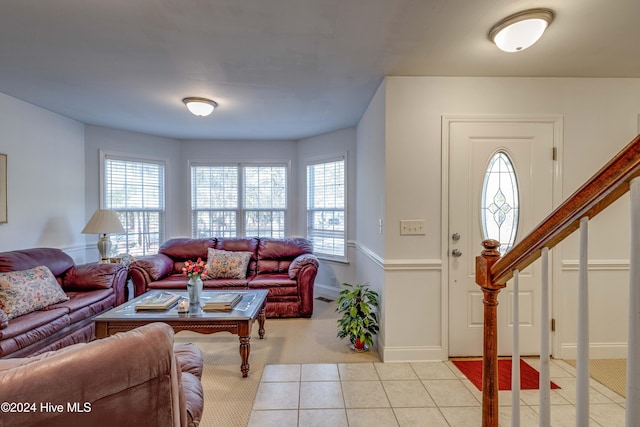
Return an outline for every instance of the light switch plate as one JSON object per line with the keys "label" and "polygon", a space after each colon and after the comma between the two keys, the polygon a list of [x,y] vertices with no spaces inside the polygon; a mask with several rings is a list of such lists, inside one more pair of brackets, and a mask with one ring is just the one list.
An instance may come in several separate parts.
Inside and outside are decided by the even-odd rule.
{"label": "light switch plate", "polygon": [[425,220],[400,220],[400,235],[425,235]]}

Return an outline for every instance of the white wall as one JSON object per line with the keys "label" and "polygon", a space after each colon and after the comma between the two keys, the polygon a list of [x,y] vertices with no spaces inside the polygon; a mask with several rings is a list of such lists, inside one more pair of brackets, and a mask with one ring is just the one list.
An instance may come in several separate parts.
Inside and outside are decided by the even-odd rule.
{"label": "white wall", "polygon": [[[337,131],[298,141],[297,146],[297,171],[299,179],[299,191],[297,199],[299,232],[304,236],[306,232],[306,164],[315,159],[347,154],[346,177],[347,201],[355,200],[356,192],[356,128],[348,128]],[[347,205],[347,263],[324,260],[322,258],[315,284],[316,293],[327,296],[337,297],[342,282],[353,283],[355,276],[355,241],[357,219],[355,202]]]}
{"label": "white wall", "polygon": [[85,210],[84,187],[85,183],[84,154],[84,125],[80,123],[0,93],[0,153],[8,154],[8,223],[0,225],[0,250],[4,251],[35,247],[57,247],[65,250],[76,258],[81,258],[74,251],[84,246],[85,236],[80,233],[85,224]]}
{"label": "white wall", "polygon": [[[564,120],[564,151],[562,155],[562,200],[566,197],[638,133],[637,123],[640,110],[640,79],[513,78],[388,77],[386,81],[386,163],[385,168],[386,220],[384,250],[385,276],[385,360],[402,360],[411,355],[428,354],[446,356],[446,331],[441,320],[448,318],[447,305],[439,286],[441,274],[446,278],[446,260],[441,259],[446,250],[441,240],[441,169],[440,164],[441,116],[454,114],[483,115],[561,115]],[[599,272],[592,275],[591,286],[598,300],[592,302],[592,326],[605,317],[608,325],[616,325],[616,333],[612,335],[610,327],[592,327],[591,342],[600,355],[620,348],[620,339],[626,335],[626,269],[624,264],[628,251],[626,201],[620,201],[603,217],[592,222],[591,259],[600,260]],[[559,331],[555,354],[568,357],[575,342],[575,293],[571,292],[574,274],[570,269],[572,261],[577,258],[577,248],[573,240],[559,247],[561,273],[556,284],[554,314],[558,320]],[[399,236],[399,219],[425,218],[426,236]],[[377,213],[361,209],[359,203],[360,222],[372,223]],[[611,293],[623,294],[617,299]],[[363,155],[358,144],[359,159]]]}
{"label": "white wall", "polygon": [[[385,179],[387,172],[385,165],[385,142],[390,140],[386,137],[386,85],[384,80],[373,97],[357,126],[356,195],[355,200],[356,208],[356,252],[355,263],[356,273],[355,282],[368,284],[380,294],[380,331],[377,340],[379,354],[383,357],[386,337],[386,319],[398,315],[388,311],[385,289],[386,280],[384,267],[385,245],[385,203]],[[382,232],[380,232],[379,221],[382,221]]]}
{"label": "white wall", "polygon": [[[183,216],[179,208],[186,203],[181,192],[182,188],[180,184],[181,174],[180,152],[181,144],[177,140],[98,126],[86,125],[85,142],[86,151],[84,159],[86,172],[86,209],[85,216],[87,221],[96,209],[100,209],[100,151],[110,154],[115,154],[127,156],[134,158],[160,160],[165,162],[166,195],[165,240],[174,237],[185,235],[186,231],[183,222]],[[96,244],[99,235],[88,235],[87,240],[88,259],[98,259]]]}

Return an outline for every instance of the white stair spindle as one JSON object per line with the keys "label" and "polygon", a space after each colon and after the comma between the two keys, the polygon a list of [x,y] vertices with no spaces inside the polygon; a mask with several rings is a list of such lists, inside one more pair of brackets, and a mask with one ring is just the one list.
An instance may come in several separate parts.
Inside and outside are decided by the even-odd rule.
{"label": "white stair spindle", "polygon": [[513,274],[513,337],[512,360],[512,376],[511,383],[512,427],[520,427],[520,361],[519,338],[519,271],[514,269]]}
{"label": "white stair spindle", "polygon": [[589,341],[589,318],[588,295],[588,217],[583,217],[580,221],[579,233],[580,239],[579,271],[578,286],[578,325],[577,348],[576,383],[576,426],[580,427],[589,425]]}
{"label": "white stair spindle", "polygon": [[549,311],[549,268],[548,261],[549,249],[545,247],[541,253],[541,316],[540,320],[541,324],[540,361],[539,392],[539,427],[545,427],[550,425],[550,369],[549,360],[550,356],[549,339],[550,320]]}
{"label": "white stair spindle", "polygon": [[631,221],[630,227],[631,243],[630,256],[629,313],[627,363],[626,408],[626,427],[634,427],[640,425],[640,331],[640,211],[640,178],[635,178],[631,183],[630,191],[631,209],[630,213]]}

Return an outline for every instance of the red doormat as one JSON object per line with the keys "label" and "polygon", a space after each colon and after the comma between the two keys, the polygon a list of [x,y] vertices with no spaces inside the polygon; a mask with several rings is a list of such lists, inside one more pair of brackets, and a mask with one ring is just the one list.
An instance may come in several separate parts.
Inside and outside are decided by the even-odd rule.
{"label": "red doormat", "polygon": [[[482,360],[451,360],[456,366],[479,390],[482,390]],[[520,376],[521,390],[527,390],[538,389],[539,381],[539,372],[532,367],[523,360],[520,360]],[[511,390],[511,367],[512,361],[509,359],[498,359],[498,376],[499,390]],[[559,386],[551,382],[551,389],[559,389]]]}

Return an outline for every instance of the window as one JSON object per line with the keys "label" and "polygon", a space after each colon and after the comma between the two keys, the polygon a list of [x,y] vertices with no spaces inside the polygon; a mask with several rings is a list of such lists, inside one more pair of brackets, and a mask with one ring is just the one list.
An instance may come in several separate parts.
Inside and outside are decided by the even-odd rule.
{"label": "window", "polygon": [[286,231],[287,201],[287,167],[282,165],[192,165],[191,170],[192,227],[192,236],[196,238],[216,236],[223,237],[251,236],[281,238],[285,237]]}
{"label": "window", "polygon": [[104,163],[104,206],[117,212],[125,230],[125,234],[111,235],[113,253],[127,253],[133,255],[144,255],[158,252],[160,243],[164,240],[165,186],[165,167],[164,162],[129,159],[105,154]]}
{"label": "window", "polygon": [[504,151],[498,151],[490,160],[485,173],[481,198],[481,221],[483,229],[484,238],[498,240],[501,244],[499,251],[503,255],[513,247],[518,226],[519,210],[519,191],[516,176],[512,162]]}
{"label": "window", "polygon": [[342,258],[346,257],[345,208],[345,157],[333,160],[307,164],[307,237],[313,244],[315,253]]}

